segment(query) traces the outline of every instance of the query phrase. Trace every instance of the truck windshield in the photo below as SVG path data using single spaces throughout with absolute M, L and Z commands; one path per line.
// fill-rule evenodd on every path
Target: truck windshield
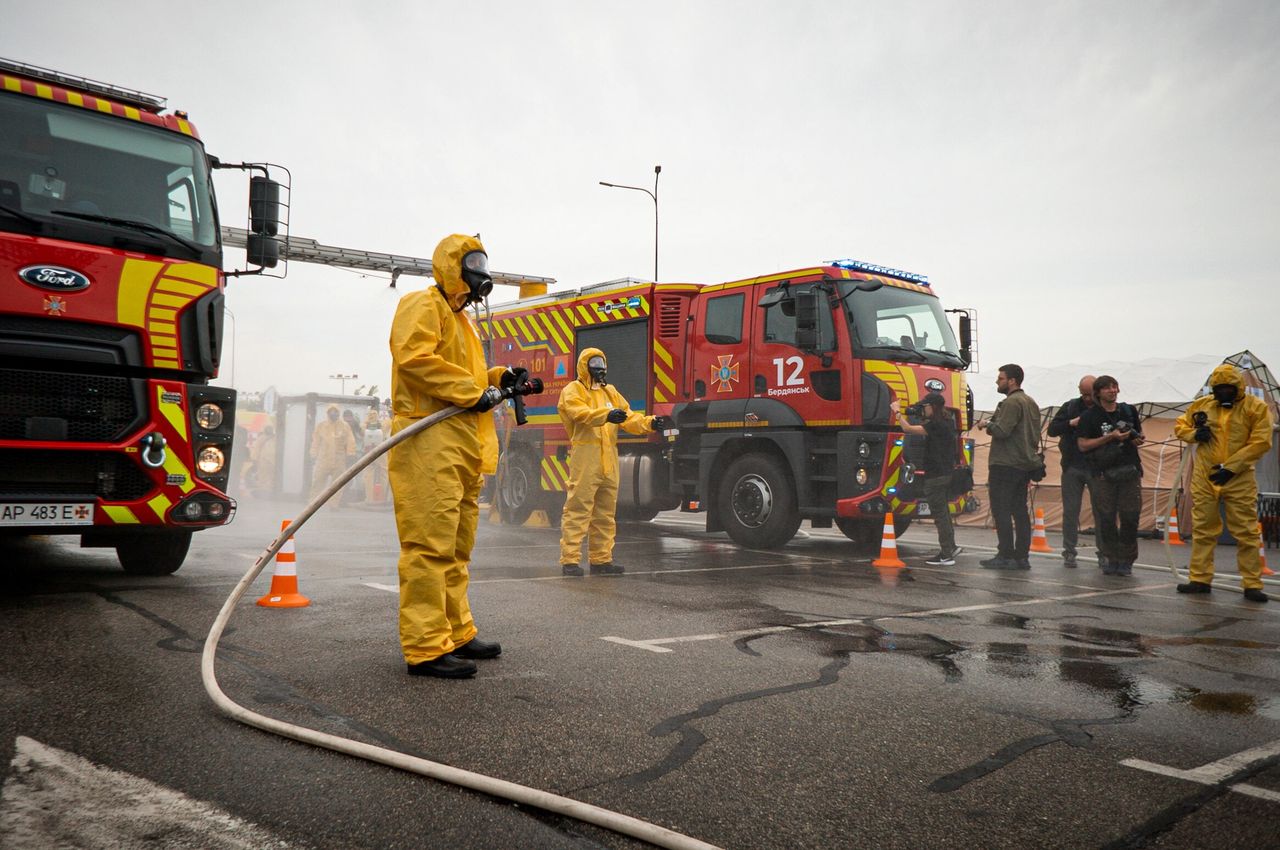
M 958 367 L 964 366 L 954 334 L 936 297 L 921 292 L 885 285 L 867 292 L 865 281 L 838 281 L 839 290 L 850 325 L 855 350 L 866 356 Z
M 218 230 L 205 155 L 200 142 L 173 132 L 71 106 L 14 94 L 0 94 L 0 230 L 13 230 L 114 247 L 142 247 L 150 253 L 216 262 Z

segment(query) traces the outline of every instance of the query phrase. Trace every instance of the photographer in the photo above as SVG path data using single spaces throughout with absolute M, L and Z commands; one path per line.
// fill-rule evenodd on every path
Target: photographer
M 961 548 L 956 545 L 953 525 L 950 514 L 950 484 L 957 457 L 958 434 L 951 413 L 947 410 L 943 396 L 937 393 L 926 394 L 919 404 L 908 407 L 905 412 L 909 416 L 923 419 L 922 424 L 916 424 L 902 417 L 897 400 L 891 403 L 891 410 L 899 417 L 898 425 L 905 433 L 925 437 L 924 495 L 937 530 L 940 549 L 939 554 L 925 562 L 933 566 L 952 566 Z
M 1095 523 L 1098 537 L 1099 565 L 1105 575 L 1129 576 L 1138 554 L 1137 533 L 1141 507 L 1141 479 L 1143 474 L 1138 449 L 1144 441 L 1138 411 L 1131 405 L 1117 402 L 1119 386 L 1115 377 L 1104 375 L 1097 378 L 1093 385 L 1095 404 L 1081 415 L 1078 426 L 1077 446 L 1089 461 L 1094 479 L 1091 495 L 1094 499 Z

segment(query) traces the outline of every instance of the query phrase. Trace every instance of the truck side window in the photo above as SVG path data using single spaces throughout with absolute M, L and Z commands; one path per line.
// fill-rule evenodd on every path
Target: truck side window
M 742 325 L 745 294 L 739 293 L 709 299 L 707 303 L 704 335 L 708 342 L 720 345 L 737 344 L 742 341 Z
M 766 308 L 765 313 L 763 342 L 776 343 L 797 346 L 796 322 L 793 302 L 785 300 Z M 818 351 L 829 351 L 836 349 L 836 340 L 832 312 L 829 308 L 825 306 L 818 311 Z

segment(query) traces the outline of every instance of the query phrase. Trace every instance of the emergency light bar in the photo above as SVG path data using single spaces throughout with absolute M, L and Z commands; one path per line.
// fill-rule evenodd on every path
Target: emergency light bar
M 16 73 L 22 76 L 96 96 L 109 99 L 119 103 L 158 113 L 165 109 L 167 102 L 166 98 L 82 77 L 67 74 L 12 60 L 0 58 L 0 72 Z
M 925 286 L 929 286 L 927 275 L 920 275 L 904 271 L 851 259 L 832 260 L 828 265 L 839 268 L 855 271 L 886 275 Z

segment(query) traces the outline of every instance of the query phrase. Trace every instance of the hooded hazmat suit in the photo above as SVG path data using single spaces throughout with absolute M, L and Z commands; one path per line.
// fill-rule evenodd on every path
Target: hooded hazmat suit
M 356 452 L 355 440 L 349 427 L 341 418 L 333 418 L 333 414 L 339 413 L 339 406 L 331 404 L 326 411 L 326 417 L 315 426 L 310 453 L 314 463 L 312 478 L 311 497 L 315 496 L 334 478 L 338 476 L 344 471 Z M 341 493 L 337 498 L 341 502 Z
M 1219 502 L 1225 515 L 1227 528 L 1237 542 L 1237 563 L 1243 589 L 1262 588 L 1257 523 L 1257 484 L 1254 470 L 1256 462 L 1268 453 L 1271 445 L 1273 424 L 1268 406 L 1263 400 L 1247 393 L 1243 376 L 1230 364 L 1222 364 L 1211 373 L 1209 387 L 1232 383 L 1238 390 L 1231 407 L 1223 406 L 1211 395 L 1198 398 L 1176 421 L 1174 430 L 1177 437 L 1196 446 L 1191 480 L 1193 536 L 1189 570 L 1191 582 L 1209 584 L 1214 576 L 1214 553 L 1222 527 Z M 1198 411 L 1205 413 L 1212 438 L 1207 442 L 1195 442 L 1195 415 Z M 1224 485 L 1216 485 L 1208 478 L 1218 464 L 1235 474 Z
M 495 472 L 498 446 L 492 414 L 467 411 L 444 420 L 390 450 L 388 467 L 400 544 L 400 635 L 405 661 L 411 665 L 435 659 L 470 641 L 477 634 L 467 597 L 469 559 L 476 533 L 482 474 Z M 463 255 L 484 249 L 478 238 L 456 234 L 443 239 L 433 254 L 433 272 L 437 285 L 401 298 L 391 328 L 393 435 L 421 418 L 453 406 L 471 408 L 488 386 L 499 386 L 504 367 L 486 370 L 482 345 L 473 322 L 462 310 L 469 290 L 460 274 Z
M 616 530 L 615 514 L 619 479 L 618 472 L 617 433 L 620 427 L 633 434 L 640 435 L 653 432 L 653 417 L 633 412 L 619 391 L 612 386 L 593 383 L 588 368 L 588 361 L 595 356 L 604 359 L 604 352 L 595 348 L 586 348 L 579 354 L 576 371 L 577 377 L 561 391 L 557 407 L 570 441 L 568 489 L 562 519 L 561 564 L 580 564 L 582 538 L 589 538 L 588 558 L 591 565 L 611 564 Z M 619 408 L 627 414 L 626 419 L 618 426 L 607 421 L 608 413 Z

